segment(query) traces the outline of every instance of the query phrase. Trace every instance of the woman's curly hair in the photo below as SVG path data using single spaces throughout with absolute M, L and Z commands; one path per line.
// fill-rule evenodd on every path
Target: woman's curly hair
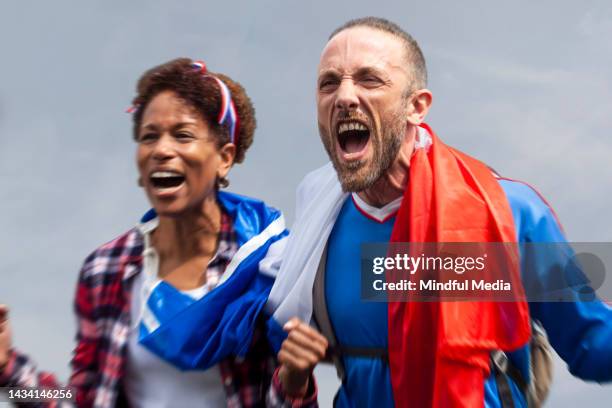
M 201 114 L 203 118 L 210 127 L 217 140 L 217 146 L 220 147 L 230 142 L 229 127 L 225 124 L 219 125 L 217 120 L 221 106 L 221 92 L 218 84 L 210 75 L 215 76 L 226 84 L 230 91 L 239 120 L 239 126 L 236 138 L 236 151 L 234 162 L 241 163 L 244 159 L 246 151 L 252 143 L 256 126 L 255 111 L 251 101 L 242 86 L 224 74 L 208 72 L 204 75 L 192 65 L 194 61 L 187 58 L 178 58 L 153 68 L 145 72 L 139 80 L 137 86 L 137 95 L 133 100 L 133 106 L 138 107 L 133 115 L 133 136 L 137 140 L 144 110 L 153 98 L 161 92 L 166 91 L 173 91 L 183 100 Z

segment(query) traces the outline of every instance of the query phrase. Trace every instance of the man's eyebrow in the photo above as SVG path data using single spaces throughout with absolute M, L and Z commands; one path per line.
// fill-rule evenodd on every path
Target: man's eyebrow
M 373 75 L 381 77 L 385 76 L 385 73 L 377 68 L 375 67 L 367 66 L 365 67 L 360 68 L 355 72 L 355 76 L 358 76 Z
M 386 74 L 378 68 L 370 66 L 365 66 L 367 67 L 362 67 L 357 70 L 352 76 L 356 76 L 373 75 L 381 77 L 386 77 Z M 319 80 L 324 78 L 337 77 L 341 75 L 336 69 L 330 68 L 331 69 L 326 69 L 320 72 L 318 78 Z
M 340 74 L 337 70 L 332 68 L 328 68 L 320 72 L 318 76 L 319 79 L 323 78 L 336 77 L 340 76 Z

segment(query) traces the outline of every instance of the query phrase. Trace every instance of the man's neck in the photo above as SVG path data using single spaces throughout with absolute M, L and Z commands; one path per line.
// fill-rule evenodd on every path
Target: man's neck
M 409 182 L 409 170 L 410 162 L 414 149 L 417 132 L 417 126 L 408 129 L 401 147 L 395 160 L 389 169 L 370 187 L 357 193 L 361 199 L 370 205 L 379 208 L 402 196 Z

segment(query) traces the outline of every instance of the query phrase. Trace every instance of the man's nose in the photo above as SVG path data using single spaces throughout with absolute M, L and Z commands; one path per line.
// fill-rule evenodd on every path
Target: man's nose
M 337 90 L 336 107 L 339 109 L 347 111 L 357 109 L 359 105 L 359 100 L 357 94 L 357 90 L 354 82 L 350 79 L 347 78 L 342 80 Z
M 163 161 L 174 157 L 175 153 L 175 140 L 169 135 L 165 134 L 161 135 L 155 144 L 153 152 L 153 157 L 154 159 Z

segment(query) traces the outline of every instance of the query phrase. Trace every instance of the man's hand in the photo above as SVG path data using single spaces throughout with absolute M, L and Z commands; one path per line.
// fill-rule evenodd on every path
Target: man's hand
M 8 362 L 10 355 L 10 350 L 12 346 L 11 331 L 8 319 L 8 307 L 5 305 L 0 305 L 0 372 L 2 372 Z
M 297 318 L 293 318 L 284 325 L 283 329 L 288 332 L 288 337 L 282 344 L 281 349 L 278 355 L 278 359 L 281 364 L 279 372 L 279 379 L 285 392 L 291 397 L 304 397 L 308 391 L 309 379 L 314 368 L 325 356 L 328 345 L 326 338 L 307 324 Z

